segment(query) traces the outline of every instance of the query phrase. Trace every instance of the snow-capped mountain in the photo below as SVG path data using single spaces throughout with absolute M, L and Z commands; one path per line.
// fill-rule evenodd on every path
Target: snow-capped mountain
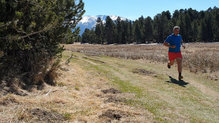
M 104 23 L 105 23 L 107 16 L 108 15 L 100 15 L 96 16 L 84 16 L 80 22 L 78 23 L 77 27 L 80 27 L 80 34 L 81 36 L 86 28 L 91 29 L 95 27 L 96 26 L 96 22 L 99 16 L 103 22 Z M 112 15 L 113 16 L 108 16 L 114 21 L 120 16 L 116 16 Z M 122 21 L 123 20 L 126 20 L 127 18 L 120 17 Z

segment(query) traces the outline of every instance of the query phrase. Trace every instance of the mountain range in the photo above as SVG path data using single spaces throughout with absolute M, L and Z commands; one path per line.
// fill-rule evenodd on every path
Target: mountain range
M 90 29 L 95 28 L 97 19 L 100 17 L 104 24 L 106 21 L 106 19 L 108 15 L 98 15 L 96 16 L 84 16 L 80 22 L 78 23 L 77 27 L 80 27 L 80 35 L 82 35 L 86 28 Z M 119 16 L 116 16 L 113 15 L 109 16 L 114 22 Z M 120 17 L 122 21 L 123 20 L 126 20 L 127 18 Z

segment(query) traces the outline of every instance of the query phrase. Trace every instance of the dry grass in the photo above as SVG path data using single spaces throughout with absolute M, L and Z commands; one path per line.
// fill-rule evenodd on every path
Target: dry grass
M 117 102 L 122 102 L 126 104 L 140 108 L 150 112 L 152 115 L 149 115 L 149 120 L 152 116 L 152 119 L 158 122 L 216 122 L 219 120 L 217 117 L 219 112 L 217 103 L 219 99 L 218 94 L 218 89 L 219 87 L 217 81 L 212 81 L 208 80 L 200 73 L 192 73 L 187 70 L 184 70 L 184 81 L 178 81 L 173 78 L 177 78 L 176 69 L 168 69 L 165 64 L 160 63 L 156 63 L 141 59 L 137 60 L 125 59 L 120 59 L 111 57 L 99 56 L 87 55 L 79 53 L 74 52 L 74 57 L 71 61 L 78 64 L 83 67 L 82 68 L 88 70 L 86 71 L 94 70 L 94 74 L 93 72 L 92 75 L 98 77 L 98 73 L 99 74 L 108 78 L 110 83 L 114 83 L 114 84 L 122 93 L 126 93 L 131 94 L 128 98 L 124 95 L 122 99 L 115 97 L 110 97 L 104 102 L 115 102 L 117 106 Z M 104 116 L 112 117 L 111 113 L 115 113 L 115 118 L 119 119 L 120 115 L 117 115 L 117 112 L 122 113 L 127 121 L 126 113 L 122 110 L 118 109 L 116 112 L 112 109 L 110 110 L 106 110 L 100 117 Z M 143 120 L 138 120 L 143 122 L 148 121 L 148 119 Z M 131 95 L 135 95 L 132 98 Z M 114 92 L 112 88 L 111 90 Z
M 218 117 L 218 100 L 219 102 L 218 91 L 219 87 L 217 81 L 209 81 L 203 77 L 201 73 L 192 73 L 185 69 L 185 82 L 189 83 L 183 87 L 174 80 L 171 81 L 168 76 L 176 77 L 174 68 L 167 71 L 166 65 L 162 64 L 167 62 L 167 49 L 161 45 L 97 45 L 65 45 L 68 50 L 86 53 L 89 55 L 69 51 L 65 51 L 57 74 L 58 78 L 56 81 L 57 86 L 51 86 L 45 85 L 44 89 L 40 91 L 36 89 L 31 92 L 25 92 L 29 95 L 24 96 L 20 96 L 12 94 L 5 95 L 0 97 L 0 122 L 51 122 L 128 122 L 215 122 L 219 121 Z M 206 72 L 210 75 L 219 71 L 215 67 L 218 62 L 218 57 L 212 57 L 218 54 L 218 44 L 187 44 L 187 49 L 183 50 L 184 62 L 185 66 L 189 69 L 192 64 L 195 69 L 202 70 L 207 68 Z M 206 63 L 211 62 L 213 68 L 209 65 L 206 66 L 202 65 L 201 59 L 207 59 Z M 119 57 L 125 59 L 119 59 L 105 56 Z M 102 57 L 99 55 L 105 55 Z
M 62 63 L 58 72 L 57 86 L 47 86 L 42 90 L 32 90 L 32 92 L 25 92 L 29 95 L 25 96 L 20 96 L 12 94 L 6 95 L 0 98 L 0 122 L 6 123 L 9 122 L 26 122 L 30 123 L 41 122 L 83 122 L 103 122 L 112 121 L 117 122 L 118 120 L 122 122 L 130 121 L 131 122 L 149 121 L 152 120 L 150 113 L 144 110 L 128 106 L 121 102 L 104 102 L 110 97 L 120 96 L 125 94 L 105 94 L 101 91 L 107 89 L 112 88 L 107 78 L 93 71 L 89 71 L 81 68 L 82 66 L 72 62 L 71 59 L 67 65 L 66 61 L 72 53 L 66 52 L 64 54 Z M 116 117 L 111 117 L 115 115 L 119 117 L 117 120 Z M 104 113 L 108 111 L 114 111 L 110 113 Z
M 75 45 L 66 45 L 65 48 L 74 52 L 87 53 L 85 54 L 94 55 L 101 55 L 120 58 L 131 59 L 140 59 L 149 60 L 152 62 L 158 62 L 167 63 L 168 61 L 168 48 L 164 47 L 162 44 L 146 45 L 91 45 L 87 44 L 83 45 L 77 44 Z M 216 75 L 219 71 L 219 43 L 192 43 L 190 44 L 186 44 L 186 49 L 182 49 L 183 58 L 183 66 L 190 70 L 191 72 L 214 73 L 209 78 L 218 80 L 218 78 Z

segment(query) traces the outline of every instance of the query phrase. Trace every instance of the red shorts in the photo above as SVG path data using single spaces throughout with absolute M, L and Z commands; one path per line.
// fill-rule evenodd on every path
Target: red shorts
M 182 60 L 182 56 L 181 52 L 176 53 L 172 52 L 168 52 L 169 60 L 171 61 L 176 59 L 177 58 L 181 58 Z

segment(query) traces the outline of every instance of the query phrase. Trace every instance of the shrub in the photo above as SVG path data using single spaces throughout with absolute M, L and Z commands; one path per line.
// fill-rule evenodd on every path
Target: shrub
M 3 80 L 4 78 L 8 78 L 9 74 L 14 77 L 19 76 L 25 84 L 35 84 L 44 82 L 46 80 L 50 83 L 55 76 L 53 72 L 58 65 L 57 65 L 63 49 L 59 44 L 67 39 L 69 40 L 74 38 L 78 33 L 78 29 L 75 29 L 77 24 L 81 19 L 84 12 L 83 8 L 85 4 L 80 0 L 51 0 L 47 1 L 41 0 L 11 0 L 7 1 L 3 0 L 0 3 L 1 16 L 0 21 L 0 51 L 4 54 L 0 59 L 1 64 L 0 65 L 0 80 Z M 70 31 L 74 28 L 74 32 Z

